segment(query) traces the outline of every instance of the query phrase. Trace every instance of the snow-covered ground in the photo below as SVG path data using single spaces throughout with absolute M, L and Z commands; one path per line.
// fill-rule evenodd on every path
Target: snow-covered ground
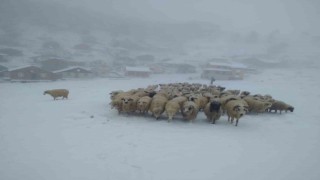
M 31 179 L 36 180 L 133 180 L 208 180 L 217 179 L 222 180 L 231 179 L 246 180 L 250 179 L 259 180 L 299 180 L 303 179 L 314 180 L 320 179 L 320 112 L 320 90 L 319 72 L 315 69 L 289 70 L 269 70 L 241 81 L 216 81 L 216 84 L 232 89 L 248 90 L 254 93 L 269 94 L 294 106 L 296 110 L 292 113 L 247 115 L 240 120 L 238 127 L 227 123 L 227 116 L 222 116 L 215 126 L 206 122 L 204 115 L 201 111 L 194 124 L 178 119 L 169 124 L 164 118 L 158 121 L 150 117 L 118 115 L 116 111 L 109 108 L 109 92 L 113 90 L 126 90 L 139 87 L 145 87 L 150 84 L 174 82 L 190 82 L 209 83 L 209 81 L 192 78 L 188 75 L 177 75 L 155 76 L 149 79 L 104 79 L 34 83 L 0 83 L 0 179 L 7 180 Z M 48 95 L 44 96 L 42 91 L 54 88 L 66 88 L 70 90 L 69 100 L 59 100 L 55 101 Z

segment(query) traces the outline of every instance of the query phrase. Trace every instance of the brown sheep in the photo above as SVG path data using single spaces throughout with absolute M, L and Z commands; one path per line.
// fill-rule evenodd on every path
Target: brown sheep
M 52 96 L 54 99 L 55 101 L 57 97 L 62 97 L 63 100 L 64 98 L 68 99 L 68 97 L 69 91 L 66 89 L 51 89 L 53 90 L 48 90 L 44 91 L 44 95 L 48 94 Z

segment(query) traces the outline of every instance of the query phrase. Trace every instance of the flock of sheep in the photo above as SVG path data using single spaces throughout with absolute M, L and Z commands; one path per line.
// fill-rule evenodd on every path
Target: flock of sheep
M 117 109 L 119 114 L 124 113 L 130 114 L 137 113 L 144 115 L 146 115 L 150 112 L 158 120 L 164 112 L 165 113 L 169 123 L 175 118 L 177 114 L 181 114 L 184 119 L 192 122 L 196 119 L 199 112 L 203 111 L 210 122 L 214 124 L 223 114 L 227 114 L 228 120 L 232 125 L 236 119 L 235 126 L 237 126 L 240 118 L 242 118 L 245 114 L 270 112 L 275 111 L 285 112 L 289 111 L 293 112 L 294 107 L 282 101 L 273 99 L 271 95 L 263 95 L 259 94 L 251 95 L 249 91 L 231 90 L 225 90 L 225 87 L 212 85 L 208 86 L 203 84 L 195 83 L 172 83 L 168 84 L 151 85 L 145 88 L 134 89 L 127 91 L 118 90 L 110 93 L 111 102 L 110 103 L 112 109 Z

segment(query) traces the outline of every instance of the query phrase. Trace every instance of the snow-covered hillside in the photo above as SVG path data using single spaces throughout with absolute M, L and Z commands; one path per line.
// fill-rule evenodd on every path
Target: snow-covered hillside
M 215 179 L 224 180 L 229 179 L 282 180 L 286 179 L 295 180 L 307 179 L 312 180 L 317 180 L 320 176 L 318 169 L 320 165 L 320 127 L 319 114 L 320 104 L 318 100 L 320 93 L 316 90 L 320 87 L 317 70 L 311 69 L 292 70 L 284 69 L 266 71 L 242 81 L 215 81 L 216 84 L 232 89 L 248 90 L 253 93 L 270 94 L 275 98 L 293 105 L 295 109 L 294 113 L 247 115 L 240 120 L 238 127 L 227 123 L 227 117 L 223 115 L 216 125 L 208 124 L 202 111 L 194 123 L 185 122 L 181 119 L 177 119 L 168 124 L 165 117 L 157 121 L 151 117 L 118 115 L 116 111 L 109 108 L 109 92 L 113 90 L 126 90 L 139 87 L 145 87 L 150 84 L 174 82 L 196 82 L 209 84 L 210 82 L 195 78 L 191 75 L 165 75 L 153 76 L 148 79 L 125 79 L 121 80 L 107 79 L 84 80 L 78 81 L 63 81 L 40 83 L 0 83 L 0 179 L 27 179 L 66 180 L 86 179 L 99 180 L 127 180 L 131 179 L 148 180 L 181 179 L 204 180 Z M 52 97 L 43 95 L 43 91 L 51 88 L 66 88 L 70 90 L 69 99 L 53 101 Z

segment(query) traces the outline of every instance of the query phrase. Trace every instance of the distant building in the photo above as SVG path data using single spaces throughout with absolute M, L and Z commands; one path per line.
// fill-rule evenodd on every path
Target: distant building
M 148 67 L 127 67 L 129 66 L 125 67 L 125 74 L 126 76 L 137 77 L 149 77 L 151 73 L 151 69 Z
M 196 67 L 192 65 L 184 63 L 163 63 L 159 64 L 161 65 L 166 73 L 195 73 L 196 71 Z
M 59 79 L 59 77 L 53 73 L 49 71 L 47 71 L 36 66 L 23 66 L 25 67 L 21 67 L 10 69 L 8 70 L 5 76 L 11 81 L 29 82 L 44 81 L 51 81 Z
M 165 68 L 162 66 L 158 64 L 153 64 L 149 65 L 149 67 L 152 73 L 156 74 L 160 74 L 165 72 Z
M 243 66 L 233 64 L 225 63 L 219 63 L 211 62 L 207 64 L 206 64 L 201 75 L 202 78 L 209 79 L 213 78 L 217 80 L 234 80 L 243 79 L 244 75 Z
M 93 75 L 92 71 L 88 69 L 83 67 L 75 66 L 76 67 L 71 67 L 55 71 L 53 71 L 53 73 L 63 78 L 89 78 L 93 77 Z
M 50 71 L 54 71 L 67 68 L 71 66 L 82 66 L 83 63 L 79 62 L 69 61 L 63 59 L 55 58 L 49 58 L 51 59 L 44 60 L 39 62 L 39 63 L 43 69 Z

